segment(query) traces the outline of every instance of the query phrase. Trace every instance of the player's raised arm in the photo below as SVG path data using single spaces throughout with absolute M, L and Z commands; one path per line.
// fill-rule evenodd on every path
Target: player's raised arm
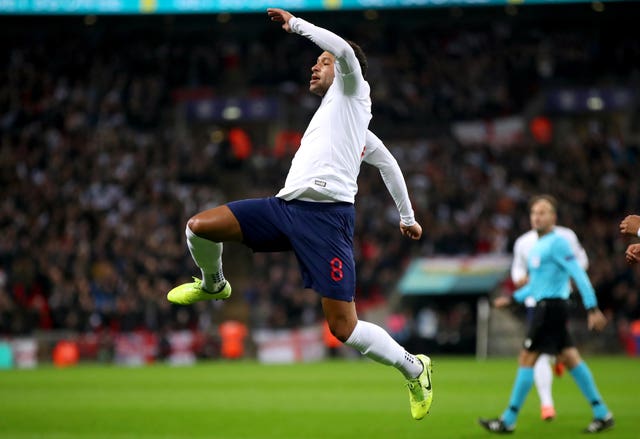
M 334 55 L 339 62 L 342 69 L 343 74 L 349 73 L 359 66 L 358 61 L 351 47 L 347 41 L 334 33 L 328 30 L 315 25 L 284 10 L 276 8 L 268 8 L 267 12 L 272 21 L 283 23 L 282 28 L 288 32 L 293 32 L 308 38 L 322 49 L 327 51 Z
M 289 24 L 289 20 L 294 16 L 287 11 L 277 8 L 268 8 L 267 11 L 268 15 L 272 21 L 282 23 L 282 28 L 286 31 L 290 33 L 292 32 L 291 28 Z
M 364 73 L 353 47 L 347 41 L 336 34 L 328 30 L 315 25 L 284 10 L 277 8 L 267 8 L 268 15 L 272 21 L 282 23 L 282 28 L 288 32 L 296 33 L 307 38 L 324 50 L 330 53 L 335 57 L 336 65 L 337 79 L 344 84 L 343 88 L 347 94 L 350 94 L 358 89 L 356 86 L 358 82 L 364 81 Z

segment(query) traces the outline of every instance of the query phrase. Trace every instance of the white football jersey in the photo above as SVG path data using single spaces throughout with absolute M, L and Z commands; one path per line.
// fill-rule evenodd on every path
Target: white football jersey
M 302 138 L 300 146 L 294 157 L 284 186 L 276 196 L 288 200 L 297 199 L 321 202 L 348 202 L 353 203 L 357 192 L 357 179 L 363 157 L 367 130 L 371 115 L 370 87 L 363 77 L 359 63 L 353 50 L 345 40 L 330 32 L 294 16 L 288 23 L 293 31 L 310 39 L 322 49 L 331 53 L 336 57 L 334 80 L 309 124 Z

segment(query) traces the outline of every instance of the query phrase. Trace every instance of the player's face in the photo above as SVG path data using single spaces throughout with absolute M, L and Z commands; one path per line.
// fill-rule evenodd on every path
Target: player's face
M 530 212 L 530 220 L 532 228 L 540 234 L 545 234 L 551 231 L 555 224 L 556 220 L 556 214 L 552 204 L 545 200 L 539 200 L 532 205 Z
M 333 82 L 335 74 L 334 67 L 335 57 L 330 53 L 325 51 L 319 56 L 315 65 L 311 69 L 311 79 L 309 85 L 309 90 L 313 93 L 319 96 L 324 96 Z

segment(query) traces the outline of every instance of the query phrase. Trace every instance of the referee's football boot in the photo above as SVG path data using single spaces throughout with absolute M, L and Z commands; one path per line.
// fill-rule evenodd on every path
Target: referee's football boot
M 224 285 L 216 292 L 211 292 L 204 289 L 202 285 L 202 281 L 198 278 L 194 277 L 194 282 L 183 284 L 172 289 L 167 295 L 167 299 L 172 303 L 182 305 L 189 305 L 200 301 L 215 300 L 225 300 L 231 296 L 232 290 L 230 283 L 226 280 Z
M 431 359 L 425 355 L 420 354 L 415 356 L 422 363 L 424 368 L 421 374 L 416 378 L 407 380 L 407 386 L 409 390 L 411 413 L 414 419 L 419 420 L 429 413 L 433 397 L 431 376 L 432 374 L 432 366 Z
M 509 434 L 514 432 L 515 430 L 514 426 L 508 426 L 504 423 L 502 419 L 497 418 L 491 419 L 486 419 L 480 418 L 477 422 L 488 431 L 493 433 L 504 434 Z
M 593 419 L 591 423 L 582 431 L 585 433 L 599 433 L 606 430 L 612 429 L 615 423 L 612 415 L 608 414 L 604 419 Z

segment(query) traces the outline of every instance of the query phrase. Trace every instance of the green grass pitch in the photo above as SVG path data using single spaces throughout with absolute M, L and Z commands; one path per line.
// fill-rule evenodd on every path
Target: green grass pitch
M 400 374 L 392 368 L 366 361 L 339 361 L 293 365 L 262 365 L 252 362 L 206 362 L 193 367 L 172 367 L 159 365 L 141 368 L 89 365 L 60 369 L 46 366 L 31 370 L 0 371 L 0 437 L 4 439 L 85 439 L 183 438 L 248 439 L 415 438 L 444 439 L 493 437 L 476 425 L 478 416 L 497 416 L 506 406 L 516 367 L 516 358 L 495 359 L 479 362 L 470 358 L 440 358 L 434 356 L 434 401 L 430 415 L 421 421 L 411 420 L 407 394 Z M 638 360 L 622 357 L 586 358 L 603 396 L 615 414 L 617 425 L 613 430 L 602 434 L 606 438 L 639 438 L 640 381 L 637 377 L 640 366 Z M 533 389 L 523 407 L 514 437 L 540 439 L 584 437 L 579 431 L 590 422 L 591 412 L 569 374 L 553 382 L 558 418 L 549 424 L 539 420 L 538 396 Z

